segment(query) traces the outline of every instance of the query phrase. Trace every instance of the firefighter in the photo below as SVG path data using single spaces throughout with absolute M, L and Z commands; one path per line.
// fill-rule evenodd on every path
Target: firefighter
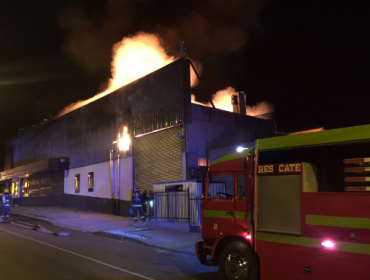
M 9 190 L 7 189 L 5 189 L 2 198 L 2 214 L 1 218 L 9 219 L 10 207 L 11 202 L 12 204 L 12 197 L 9 193 Z
M 140 193 L 140 189 L 136 187 L 135 192 L 132 198 L 132 205 L 134 213 L 134 219 L 136 223 L 138 219 L 137 217 L 138 215 L 138 211 L 140 212 L 141 220 L 141 221 L 145 222 L 145 215 L 143 207 L 144 198 L 143 197 Z

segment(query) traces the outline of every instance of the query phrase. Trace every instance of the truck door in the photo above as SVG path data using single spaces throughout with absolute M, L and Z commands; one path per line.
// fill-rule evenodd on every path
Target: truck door
M 230 172 L 231 173 L 225 173 L 209 174 L 207 178 L 207 185 L 205 201 L 203 205 L 204 215 L 202 227 L 203 227 L 203 232 L 208 236 L 203 236 L 204 239 L 209 239 L 214 240 L 219 237 L 221 233 L 234 228 L 234 219 L 235 215 L 234 206 L 234 174 Z
M 247 231 L 247 227 L 248 228 L 247 223 L 247 196 L 249 195 L 246 188 L 246 183 L 245 174 L 241 173 L 236 173 L 236 191 L 235 208 L 234 208 L 236 213 L 235 216 L 235 230 L 242 231 Z M 250 231 L 250 229 L 249 228 L 248 231 Z

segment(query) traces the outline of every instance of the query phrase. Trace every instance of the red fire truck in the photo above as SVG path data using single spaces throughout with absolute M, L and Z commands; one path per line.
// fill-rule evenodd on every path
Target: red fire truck
M 203 188 L 204 194 L 202 202 L 202 241 L 196 243 L 197 257 L 202 264 L 218 265 L 222 279 L 300 280 L 313 279 L 317 280 L 344 279 L 364 280 L 370 277 L 370 125 L 360 126 L 302 134 L 298 134 L 257 140 L 254 148 L 244 149 L 219 159 L 210 165 Z

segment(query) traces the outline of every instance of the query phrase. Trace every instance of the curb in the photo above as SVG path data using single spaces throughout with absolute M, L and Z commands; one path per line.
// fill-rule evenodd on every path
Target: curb
M 101 232 L 92 232 L 91 234 L 102 237 L 110 238 L 118 240 L 131 242 L 146 246 L 151 247 L 158 249 L 164 250 L 170 252 L 187 255 L 194 256 L 196 256 L 195 252 L 193 253 L 186 252 L 174 249 L 170 249 L 163 247 L 158 246 L 149 244 L 145 242 L 132 238 L 129 237 L 116 235 L 99 231 Z
M 32 216 L 24 215 L 17 213 L 13 213 L 13 214 L 11 213 L 12 216 L 16 216 L 21 217 L 29 218 L 36 221 L 43 222 L 48 224 L 52 224 L 53 226 L 53 223 L 51 221 L 47 220 L 46 220 Z
M 101 237 L 104 237 L 113 239 L 135 243 L 146 246 L 152 247 L 157 249 L 164 250 L 170 252 L 187 255 L 194 256 L 196 256 L 195 252 L 193 253 L 186 252 L 174 249 L 170 249 L 163 247 L 158 246 L 149 244 L 143 241 L 138 240 L 134 238 L 112 234 L 100 231 L 96 232 L 89 232 L 85 231 L 77 230 L 78 231 L 87 233 Z M 32 216 L 24 215 L 17 213 L 12 214 L 15 216 L 24 217 L 32 219 L 36 221 L 47 223 L 56 226 L 69 229 L 66 227 L 60 226 L 55 224 L 48 220 L 43 220 L 43 219 Z M 77 229 L 73 229 L 71 230 L 75 230 Z

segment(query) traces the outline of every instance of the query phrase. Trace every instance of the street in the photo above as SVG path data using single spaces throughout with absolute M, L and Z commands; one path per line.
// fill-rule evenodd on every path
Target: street
M 87 233 L 65 229 L 48 224 L 22 217 L 14 217 L 15 221 L 20 224 L 25 221 L 30 224 L 41 225 L 47 229 L 56 232 L 69 232 L 71 237 L 61 237 L 32 230 L 28 228 L 12 224 L 0 223 L 0 234 L 1 254 L 0 258 L 1 270 L 1 279 L 13 280 L 24 279 L 77 279 L 145 279 L 149 280 L 174 279 L 218 279 L 217 268 L 201 266 L 195 256 L 175 253 L 149 246 L 94 235 Z

